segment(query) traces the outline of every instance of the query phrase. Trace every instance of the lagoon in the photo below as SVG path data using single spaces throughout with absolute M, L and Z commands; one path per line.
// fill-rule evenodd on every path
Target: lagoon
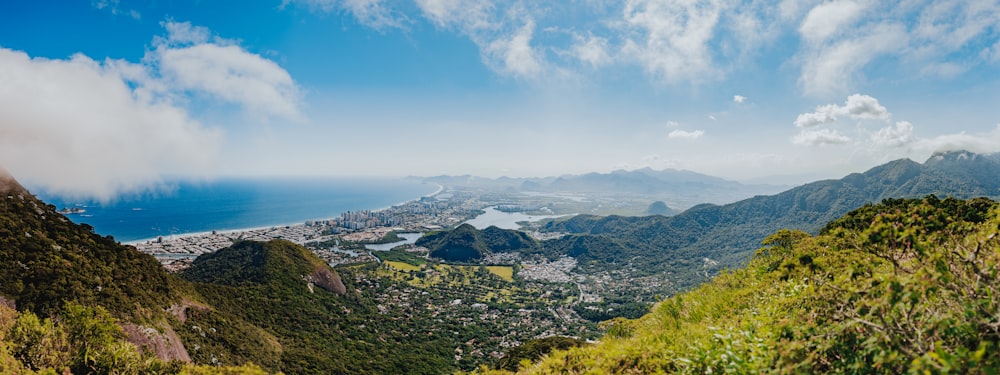
M 532 222 L 548 218 L 556 218 L 564 215 L 529 215 L 519 212 L 505 212 L 497 210 L 496 207 L 489 207 L 484 210 L 485 212 L 475 218 L 464 222 L 481 230 L 491 226 L 495 226 L 502 229 L 507 229 L 518 230 L 521 226 L 517 222 Z

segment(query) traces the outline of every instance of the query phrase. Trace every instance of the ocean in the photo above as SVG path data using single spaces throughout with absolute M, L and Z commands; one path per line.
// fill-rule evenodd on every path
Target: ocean
M 65 208 L 82 210 L 82 212 L 66 214 L 73 222 L 91 224 L 97 233 L 112 236 L 120 242 L 132 242 L 164 236 L 227 230 L 267 227 L 303 223 L 308 220 L 325 219 L 339 216 L 341 212 L 379 209 L 416 199 L 435 192 L 439 186 L 405 179 L 373 178 L 226 178 L 205 182 L 170 182 L 160 191 L 123 197 L 110 202 L 70 200 L 38 194 L 39 198 L 61 209 Z

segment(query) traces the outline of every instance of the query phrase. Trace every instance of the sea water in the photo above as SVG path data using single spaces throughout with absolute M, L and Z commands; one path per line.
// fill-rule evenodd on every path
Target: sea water
M 298 224 L 308 221 L 338 217 L 342 212 L 385 208 L 435 192 L 439 186 L 411 180 L 382 178 L 339 178 L 226 178 L 205 182 L 170 182 L 157 191 L 121 197 L 109 202 L 71 200 L 39 194 L 39 198 L 61 209 L 68 208 L 83 212 L 66 214 L 73 222 L 90 224 L 99 234 L 112 236 L 119 241 L 126 242 L 193 233 Z

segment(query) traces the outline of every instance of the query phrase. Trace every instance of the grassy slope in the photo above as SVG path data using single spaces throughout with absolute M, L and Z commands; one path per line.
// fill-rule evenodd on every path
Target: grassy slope
M 637 320 L 616 319 L 605 323 L 606 334 L 599 344 L 557 352 L 521 371 L 525 373 L 693 373 L 720 372 L 751 373 L 771 372 L 788 373 L 844 372 L 855 373 L 948 372 L 998 372 L 1000 332 L 1000 243 L 995 236 L 1000 232 L 1000 213 L 991 201 L 921 200 L 898 200 L 861 208 L 832 223 L 816 238 L 798 231 L 779 231 L 745 268 L 722 273 L 704 285 L 659 303 L 652 312 Z

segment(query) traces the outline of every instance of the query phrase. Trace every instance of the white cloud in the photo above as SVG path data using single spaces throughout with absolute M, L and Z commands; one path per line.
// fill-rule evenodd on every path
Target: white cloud
M 823 3 L 811 9 L 806 16 L 799 28 L 800 34 L 810 43 L 821 43 L 837 33 L 842 29 L 849 26 L 861 16 L 863 11 L 867 8 L 867 4 L 859 1 L 851 1 L 836 1 Z
M 843 0 L 816 4 L 805 17 L 798 28 L 804 46 L 796 55 L 803 68 L 799 80 L 806 94 L 820 96 L 842 93 L 866 78 L 865 69 L 885 63 L 903 79 L 921 78 L 927 76 L 948 79 L 965 73 L 974 67 L 989 62 L 990 46 L 996 43 L 996 32 L 1000 22 L 1000 1 L 959 1 L 953 0 L 929 1 L 882 2 L 866 0 Z
M 203 94 L 209 97 L 240 105 L 249 112 L 271 116 L 280 116 L 293 119 L 299 117 L 300 95 L 298 87 L 287 72 L 273 61 L 247 51 L 232 41 L 212 36 L 210 31 L 202 27 L 194 27 L 187 23 L 168 22 L 163 25 L 168 31 L 167 38 L 157 38 L 154 42 L 155 48 L 146 55 L 147 62 L 155 66 L 159 76 L 152 78 L 160 88 L 168 88 L 175 91 L 188 91 Z
M 990 29 L 995 28 L 1000 24 L 1000 4 L 995 1 L 940 1 L 931 3 L 921 11 L 917 22 L 913 30 L 922 49 L 921 53 L 931 52 L 935 55 L 945 54 L 965 47 L 972 41 L 984 34 L 989 35 Z
M 826 105 L 822 106 L 818 106 L 815 112 L 799 114 L 794 122 L 795 126 L 801 128 L 809 128 L 834 122 L 837 120 L 837 114 L 839 111 L 839 107 L 835 105 Z
M 479 30 L 491 29 L 495 27 L 489 20 L 489 14 L 493 7 L 492 2 L 484 0 L 415 0 L 418 6 L 426 17 L 439 27 L 448 28 L 455 27 L 467 34 L 472 34 Z
M 687 131 L 676 129 L 668 133 L 668 138 L 671 139 L 696 140 L 703 136 L 705 132 L 702 130 Z
M 878 130 L 872 137 L 872 141 L 878 146 L 893 147 L 900 147 L 908 145 L 914 142 L 916 139 L 913 134 L 913 126 L 910 122 L 904 121 L 900 121 L 895 124 Z
M 539 53 L 530 46 L 534 30 L 534 21 L 529 19 L 520 30 L 508 38 L 495 39 L 484 50 L 487 62 L 494 66 L 495 70 L 515 76 L 531 78 L 536 76 L 543 71 L 543 60 Z
M 405 29 L 422 18 L 436 27 L 465 36 L 478 46 L 484 64 L 500 75 L 531 79 L 551 77 L 581 77 L 569 69 L 621 68 L 630 65 L 638 66 L 658 84 L 697 83 L 724 78 L 733 72 L 758 65 L 760 54 L 768 54 L 762 63 L 781 65 L 788 63 L 800 67 L 799 84 L 806 95 L 822 97 L 845 94 L 866 80 L 869 68 L 881 64 L 904 79 L 921 76 L 954 77 L 985 63 L 1000 61 L 1000 45 L 996 41 L 996 30 L 1000 22 L 1000 5 L 997 1 L 917 0 L 886 2 L 867 0 L 749 0 L 646 0 L 562 2 L 528 2 L 517 0 L 414 0 L 417 10 L 405 3 L 382 0 L 283 0 L 323 12 L 342 12 L 379 31 L 394 28 Z M 772 56 L 781 59 L 786 47 L 798 48 L 789 61 L 771 61 Z M 799 36 L 798 46 L 788 44 L 789 36 Z
M 880 104 L 876 98 L 867 95 L 857 94 L 853 94 L 848 97 L 844 106 L 839 109 L 844 113 L 854 119 L 875 119 L 887 121 L 891 115 L 886 108 Z
M 666 126 L 669 128 L 676 128 L 681 125 L 677 121 L 669 120 L 671 121 L 667 121 Z
M 853 94 L 848 97 L 843 106 L 833 104 L 818 106 L 814 112 L 800 114 L 794 122 L 795 126 L 801 128 L 810 128 L 825 124 L 836 122 L 839 117 L 846 116 L 852 119 L 873 119 L 877 120 L 888 121 L 891 115 L 885 107 L 880 104 L 876 98 L 867 95 L 857 94 Z
M 612 57 L 608 53 L 608 39 L 591 35 L 589 35 L 585 38 L 580 36 L 575 36 L 576 42 L 572 47 L 572 53 L 575 58 L 590 65 L 592 67 L 597 68 L 608 64 L 612 61 Z
M 845 144 L 851 141 L 851 139 L 838 133 L 836 130 L 829 129 L 823 128 L 825 129 L 804 129 L 792 138 L 792 143 L 803 145 L 824 145 Z
M 342 11 L 352 14 L 359 23 L 379 31 L 383 31 L 394 28 L 401 29 L 405 28 L 408 21 L 404 14 L 397 12 L 389 5 L 392 3 L 384 0 L 284 0 L 282 6 L 286 6 L 290 3 L 298 3 L 303 4 L 312 9 L 324 12 Z
M 734 95 L 733 100 L 736 103 L 741 104 L 745 102 L 747 98 L 747 97 L 740 95 Z
M 210 30 L 185 23 L 168 22 L 163 24 L 168 35 L 153 39 L 153 47 L 140 63 L 109 59 L 101 63 L 79 53 L 68 60 L 32 58 L 23 52 L 0 48 L 0 163 L 19 178 L 55 194 L 110 199 L 119 194 L 146 189 L 159 183 L 161 174 L 206 175 L 214 171 L 223 135 L 220 130 L 202 126 L 185 108 L 193 100 L 216 100 L 239 105 L 250 113 L 295 118 L 299 116 L 299 90 L 286 71 L 273 62 L 243 49 L 234 42 L 213 36 Z
M 169 21 L 161 23 L 167 32 L 166 38 L 158 37 L 154 38 L 154 44 L 160 45 L 183 44 L 197 44 L 208 43 L 212 38 L 212 33 L 207 27 L 195 26 L 188 22 L 177 22 Z M 229 44 L 224 40 L 219 40 L 223 44 Z
M 221 132 L 206 128 L 188 116 L 184 109 L 164 101 L 150 101 L 136 94 L 116 67 L 109 62 L 103 64 L 79 54 L 67 60 L 32 58 L 23 52 L 0 48 L 0 163 L 25 183 L 37 185 L 55 194 L 110 199 L 120 193 L 144 189 L 159 181 L 162 172 L 207 174 L 213 169 L 221 141 Z
M 993 153 L 1000 152 L 1000 123 L 995 128 L 988 132 L 979 134 L 968 134 L 964 132 L 940 135 L 932 138 L 924 139 L 917 139 L 913 142 L 915 149 L 920 150 L 927 154 L 931 152 L 946 151 L 958 151 L 963 150 L 978 153 Z
M 722 11 L 722 4 L 718 1 L 696 2 L 692 1 L 680 2 L 673 2 L 654 0 L 628 0 L 625 4 L 623 19 L 628 36 L 623 49 L 623 53 L 639 63 L 651 74 L 665 81 L 672 82 L 690 80 L 699 80 L 717 75 L 709 43 L 713 37 Z
M 519 3 L 503 8 L 503 2 L 492 2 L 485 0 L 415 0 L 424 17 L 440 28 L 454 30 L 466 36 L 480 48 L 483 62 L 494 71 L 503 75 L 526 79 L 547 78 L 553 76 L 542 73 L 560 70 L 550 65 L 542 47 L 533 45 L 536 23 L 533 13 Z M 586 57 L 600 59 L 599 54 Z
M 908 43 L 908 38 L 905 28 L 897 24 L 886 24 L 876 26 L 869 32 L 858 37 L 835 41 L 831 44 L 814 48 L 811 52 L 807 52 L 802 73 L 799 80 L 806 94 L 817 96 L 822 96 L 844 91 L 852 86 L 853 79 L 859 70 L 878 57 L 887 54 L 897 52 Z
M 98 9 L 111 11 L 110 12 L 115 15 L 125 15 L 132 18 L 136 20 L 141 20 L 141 14 L 137 11 L 133 9 L 124 10 L 120 6 L 120 0 L 95 0 L 91 2 L 93 6 Z

